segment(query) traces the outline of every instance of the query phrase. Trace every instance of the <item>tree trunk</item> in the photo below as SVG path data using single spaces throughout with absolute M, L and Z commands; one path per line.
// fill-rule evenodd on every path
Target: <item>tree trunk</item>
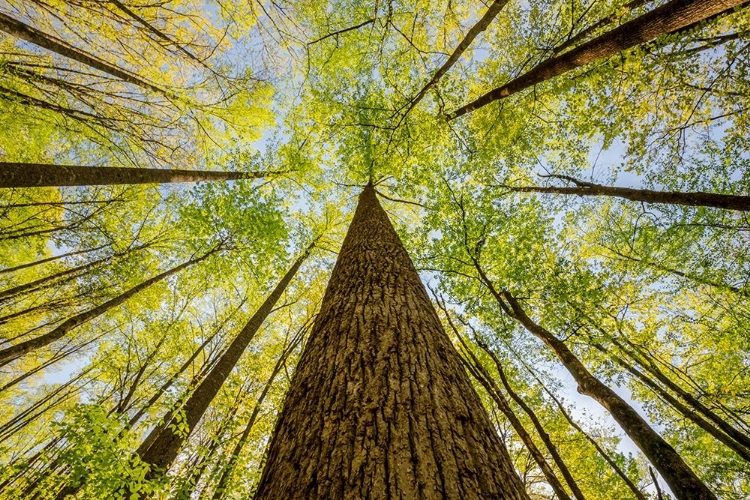
M 585 196 L 608 196 L 649 203 L 668 204 L 691 206 L 701 206 L 740 211 L 750 211 L 750 196 L 734 195 L 704 192 L 685 192 L 661 191 L 620 187 L 614 187 L 581 181 L 567 176 L 553 176 L 570 180 L 575 183 L 577 187 L 535 186 L 501 186 L 516 192 L 527 192 L 561 194 Z
M 660 473 L 678 499 L 717 499 L 713 494 L 682 459 L 678 453 L 623 399 L 593 375 L 588 370 L 568 347 L 550 332 L 536 323 L 527 315 L 514 296 L 507 291 L 499 293 L 481 270 L 482 280 L 491 292 L 504 312 L 522 324 L 526 330 L 539 338 L 550 348 L 572 376 L 578 385 L 578 391 L 593 398 L 607 410 Z
M 613 55 L 640 44 L 653 40 L 662 35 L 672 33 L 685 28 L 692 29 L 697 23 L 715 15 L 726 12 L 738 6 L 745 4 L 748 0 L 673 0 L 665 4 L 561 55 L 545 60 L 529 71 L 500 87 L 494 89 L 446 116 L 451 120 L 525 89 L 579 67 Z
M 70 318 L 46 334 L 40 336 L 4 349 L 0 351 L 0 366 L 4 366 L 14 360 L 28 353 L 41 348 L 63 337 L 70 331 L 118 306 L 136 294 L 156 283 L 184 269 L 202 261 L 218 251 L 221 247 L 216 247 L 202 256 L 192 259 L 153 277 L 100 305 Z
M 227 462 L 220 470 L 220 476 L 213 493 L 212 500 L 219 500 L 224 497 L 228 485 L 243 449 L 249 438 L 250 434 L 259 415 L 266 396 L 271 388 L 276 377 L 284 365 L 288 356 L 297 346 L 301 340 L 301 336 L 282 352 L 262 390 L 256 401 L 247 423 L 239 439 L 235 445 Z
M 64 41 L 43 32 L 5 14 L 0 12 L 0 30 L 21 39 L 98 70 L 132 84 L 161 94 L 169 94 L 164 90 L 131 72 L 118 67 L 71 45 Z
M 663 388 L 645 374 L 618 356 L 612 353 L 602 345 L 598 344 L 593 344 L 597 349 L 606 354 L 616 363 L 630 373 L 645 386 L 649 388 L 677 412 L 733 451 L 746 461 L 750 462 L 750 450 L 734 439 L 697 414 L 670 394 Z
M 276 426 L 255 499 L 323 498 L 333 500 L 346 498 L 499 499 L 528 499 L 506 450 L 461 365 L 460 358 L 447 337 L 415 269 L 380 204 L 371 183 L 362 192 L 354 218 L 346 236 L 306 349 L 295 371 L 283 409 Z
M 408 104 L 408 107 L 403 114 L 404 117 L 415 107 L 432 87 L 437 84 L 440 80 L 460 58 L 462 54 L 466 51 L 477 36 L 485 30 L 508 2 L 508 0 L 495 0 L 487 9 L 484 14 L 468 32 L 443 65 L 438 69 L 430 80 Z
M 68 253 L 50 257 L 4 269 L 0 270 L 0 274 L 9 273 L 39 265 L 72 256 L 79 255 L 102 249 L 110 245 L 110 243 L 89 249 L 70 252 Z
M 255 179 L 280 172 L 241 172 L 135 168 L 115 167 L 79 166 L 29 163 L 14 163 L 0 162 L 0 188 L 34 187 L 112 185 L 212 181 L 222 181 L 244 179 Z
M 153 477 L 160 472 L 165 472 L 176 458 L 183 443 L 195 428 L 206 410 L 239 360 L 246 348 L 270 313 L 292 279 L 313 248 L 311 244 L 297 259 L 249 321 L 186 402 L 182 409 L 187 430 L 186 435 L 177 431 L 177 425 L 166 425 L 147 449 L 139 449 L 138 453 L 143 461 L 151 465 L 148 477 Z M 145 439 L 149 441 L 150 436 Z

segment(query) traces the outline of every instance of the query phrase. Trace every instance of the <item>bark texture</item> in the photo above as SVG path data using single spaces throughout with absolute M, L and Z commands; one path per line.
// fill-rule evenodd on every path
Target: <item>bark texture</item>
M 31 187 L 108 185 L 217 181 L 261 178 L 272 173 L 188 170 L 174 169 L 159 169 L 62 165 L 27 163 L 14 163 L 0 162 L 0 188 Z
M 750 211 L 750 196 L 722 194 L 722 193 L 662 191 L 621 187 L 614 187 L 581 181 L 567 176 L 555 176 L 574 182 L 577 187 L 537 186 L 502 186 L 516 192 L 526 192 L 560 194 L 587 196 L 604 196 L 615 197 L 648 203 L 684 205 L 689 206 L 701 206 L 740 211 Z
M 527 72 L 500 87 L 494 89 L 446 116 L 451 120 L 498 100 L 569 71 L 655 39 L 662 35 L 672 33 L 685 28 L 689 29 L 698 23 L 711 17 L 747 3 L 747 0 L 674 0 L 622 25 L 561 55 L 545 60 Z
M 414 267 L 370 185 L 365 188 L 327 288 L 321 310 L 295 374 L 271 442 L 267 461 L 255 496 L 256 500 L 301 498 L 334 500 L 339 499 L 401 498 L 418 499 L 528 499 L 507 452 L 461 365 L 461 361 L 442 326 Z

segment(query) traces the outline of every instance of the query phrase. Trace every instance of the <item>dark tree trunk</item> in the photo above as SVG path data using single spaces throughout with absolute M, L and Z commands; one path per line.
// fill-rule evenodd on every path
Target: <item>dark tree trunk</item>
M 688 206 L 701 206 L 740 211 L 750 211 L 750 196 L 734 195 L 704 192 L 687 192 L 661 191 L 620 187 L 614 187 L 581 181 L 567 176 L 553 176 L 566 179 L 576 184 L 576 187 L 534 186 L 501 186 L 516 192 L 527 192 L 590 196 L 603 196 L 616 197 L 636 201 L 650 203 L 683 205 Z
M 184 269 L 202 261 L 221 249 L 217 247 L 200 257 L 196 257 L 173 268 L 157 275 L 141 283 L 121 294 L 98 306 L 71 317 L 48 333 L 4 349 L 0 351 L 0 367 L 28 353 L 48 345 L 63 337 L 70 331 L 120 305 L 136 294 L 156 283 Z
M 0 162 L 0 188 L 34 187 L 112 185 L 212 181 L 220 181 L 261 178 L 279 172 L 241 172 L 135 168 L 115 167 L 80 166 L 45 164 Z
M 372 183 L 360 195 L 359 204 L 335 266 L 318 317 L 294 376 L 273 436 L 264 470 L 256 493 L 255 500 L 307 498 L 336 499 L 350 498 L 493 499 L 527 499 L 526 495 L 503 444 L 462 367 L 460 358 L 446 335 L 414 267 L 376 197 Z
M 186 402 L 182 409 L 187 430 L 186 435 L 176 432 L 176 426 L 166 425 L 147 448 L 138 449 L 138 454 L 143 461 L 151 465 L 149 478 L 167 470 L 177 456 L 183 443 L 194 429 L 253 338 L 271 312 L 279 299 L 312 249 L 312 244 L 297 259 L 264 302 L 248 322 Z
M 571 70 L 610 56 L 643 43 L 653 40 L 662 35 L 675 32 L 685 28 L 690 29 L 701 21 L 745 4 L 748 0 L 674 0 L 657 8 L 563 54 L 544 61 L 525 73 L 500 87 L 494 89 L 446 116 L 451 120 L 537 84 L 560 75 Z

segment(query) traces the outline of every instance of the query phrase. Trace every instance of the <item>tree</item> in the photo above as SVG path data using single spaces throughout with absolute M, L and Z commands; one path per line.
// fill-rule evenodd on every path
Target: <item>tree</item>
M 213 181 L 221 181 L 259 178 L 277 173 L 210 171 L 170 169 L 149 169 L 114 167 L 79 166 L 0 162 L 0 172 L 2 176 L 1 188 L 29 187 L 72 186 L 83 186 L 156 183 Z
M 343 498 L 355 493 L 365 497 L 393 496 L 439 498 L 527 498 L 506 451 L 492 427 L 464 371 L 409 258 L 379 202 L 371 181 L 363 190 L 314 327 L 294 377 L 270 445 L 268 457 L 255 497 L 259 499 L 309 497 Z

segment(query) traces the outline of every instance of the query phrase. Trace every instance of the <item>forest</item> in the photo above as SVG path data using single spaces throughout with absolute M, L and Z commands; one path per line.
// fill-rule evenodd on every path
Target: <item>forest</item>
M 0 0 L 0 499 L 513 499 L 750 499 L 750 9 L 744 0 L 165 0 Z

